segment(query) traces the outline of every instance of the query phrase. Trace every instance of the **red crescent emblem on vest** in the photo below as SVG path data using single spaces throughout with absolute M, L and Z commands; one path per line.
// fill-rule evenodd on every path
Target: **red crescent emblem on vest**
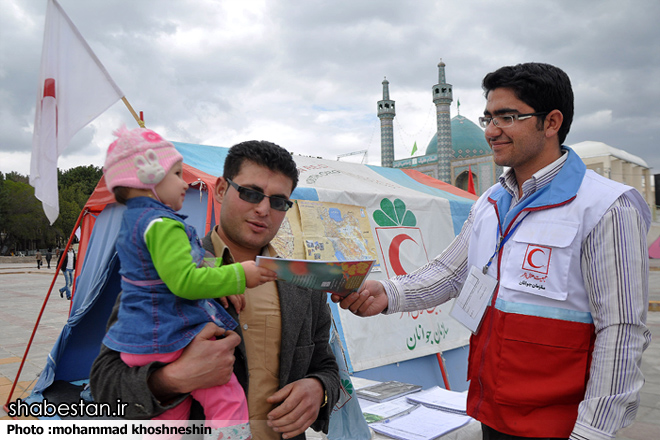
M 534 249 L 528 253 L 527 261 L 530 266 L 534 268 L 539 268 L 544 266 L 541 265 L 535 265 L 533 262 L 533 256 L 536 252 L 540 252 L 543 254 L 545 253 L 539 248 L 535 248 L 537 249 Z
M 552 248 L 545 246 L 528 244 L 522 264 L 522 269 L 547 275 L 548 273 Z M 536 255 L 539 251 L 541 255 Z

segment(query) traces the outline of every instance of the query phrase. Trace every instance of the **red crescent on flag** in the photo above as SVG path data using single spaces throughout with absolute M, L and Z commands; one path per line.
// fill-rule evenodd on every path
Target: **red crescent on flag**
M 50 100 L 47 101 L 47 98 L 51 98 L 54 100 L 55 122 L 55 132 L 57 137 L 58 129 L 58 112 L 56 94 L 56 82 L 54 78 L 46 78 L 44 82 L 44 87 L 43 96 L 41 100 L 41 108 L 44 112 L 44 102 L 50 103 Z M 42 118 L 48 117 L 49 112 L 46 110 L 46 114 L 42 113 Z
M 41 99 L 48 97 L 56 98 L 55 82 L 55 78 L 47 78 L 44 82 L 44 87 L 43 98 Z
M 406 234 L 400 234 L 395 237 L 390 244 L 388 254 L 391 266 L 396 275 L 404 275 L 408 273 L 403 269 L 400 259 L 400 247 L 403 242 L 407 240 L 410 240 L 417 244 L 416 241 Z
M 532 259 L 533 255 L 537 252 L 542 252 L 544 255 L 544 253 L 541 249 L 537 248 L 538 249 L 534 249 L 528 254 L 527 261 L 530 266 L 537 269 L 542 267 L 544 266 L 540 266 L 533 264 Z

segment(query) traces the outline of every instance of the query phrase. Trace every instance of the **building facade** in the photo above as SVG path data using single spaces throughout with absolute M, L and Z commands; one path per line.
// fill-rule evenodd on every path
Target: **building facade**
M 642 158 L 601 142 L 589 141 L 569 145 L 580 157 L 588 168 L 605 177 L 635 188 L 641 193 L 652 212 L 654 220 L 656 220 L 656 201 L 655 180 L 647 163 Z

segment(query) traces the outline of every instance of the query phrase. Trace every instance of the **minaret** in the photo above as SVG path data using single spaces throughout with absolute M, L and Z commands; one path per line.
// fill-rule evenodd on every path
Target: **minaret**
M 451 184 L 451 167 L 450 162 L 453 157 L 453 153 L 451 133 L 451 129 L 450 106 L 453 100 L 452 93 L 452 85 L 447 83 L 445 77 L 445 65 L 442 59 L 438 65 L 439 71 L 439 83 L 433 86 L 433 101 L 436 105 L 437 125 L 437 129 L 438 179 Z
M 377 115 L 381 121 L 381 167 L 392 167 L 394 159 L 393 130 L 393 120 L 395 116 L 395 101 L 389 99 L 389 82 L 385 78 L 382 83 L 383 87 L 383 99 L 377 103 L 378 105 Z

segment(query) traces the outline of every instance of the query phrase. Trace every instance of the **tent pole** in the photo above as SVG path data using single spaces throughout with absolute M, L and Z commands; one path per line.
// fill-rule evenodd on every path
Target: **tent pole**
M 444 359 L 442 358 L 441 353 L 436 353 L 437 358 L 438 362 L 442 375 L 445 387 L 446 390 L 450 390 L 450 387 L 444 363 Z
M 11 401 L 12 396 L 16 387 L 21 373 L 26 360 L 41 319 L 53 288 L 59 274 L 64 259 L 60 257 L 54 277 L 51 283 L 35 324 L 33 331 L 27 345 L 25 352 L 6 402 L 4 406 L 5 411 L 9 413 L 9 404 Z M 68 240 L 67 244 L 62 252 L 67 252 L 70 246 L 76 231 L 83 217 L 87 210 L 86 209 L 82 209 L 80 214 Z

